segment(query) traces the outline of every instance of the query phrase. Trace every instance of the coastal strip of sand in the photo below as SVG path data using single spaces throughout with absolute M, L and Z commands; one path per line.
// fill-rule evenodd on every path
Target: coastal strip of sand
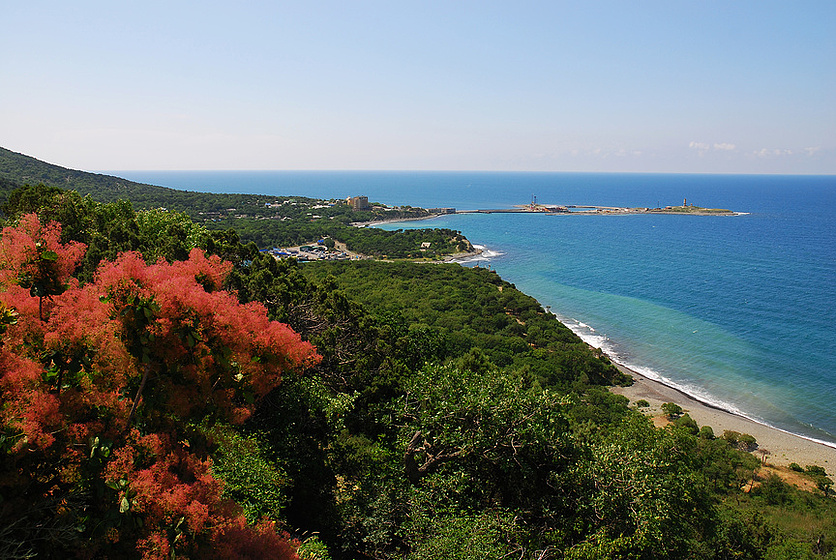
M 711 426 L 716 436 L 721 436 L 725 430 L 729 430 L 752 435 L 756 439 L 758 447 L 754 454 L 759 458 L 765 456 L 766 463 L 777 466 L 786 466 L 793 462 L 802 466 L 817 465 L 824 467 L 828 474 L 833 475 L 836 470 L 836 448 L 762 424 L 758 423 L 736 414 L 706 404 L 676 389 L 642 375 L 624 366 L 617 364 L 620 370 L 632 376 L 634 380 L 633 385 L 628 387 L 612 387 L 612 392 L 626 396 L 633 404 L 642 399 L 649 403 L 650 407 L 642 410 L 654 416 L 662 416 L 661 405 L 667 402 L 677 403 L 700 426 Z

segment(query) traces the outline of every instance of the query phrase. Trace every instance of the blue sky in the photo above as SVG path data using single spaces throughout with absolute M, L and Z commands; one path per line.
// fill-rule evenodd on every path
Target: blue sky
M 542 1 L 420 2 L 282 1 L 196 2 L 177 1 L 71 2 L 30 0 L 5 4 L 0 23 L 0 146 L 70 167 L 90 170 L 191 169 L 393 169 L 779 173 L 836 173 L 836 1 Z

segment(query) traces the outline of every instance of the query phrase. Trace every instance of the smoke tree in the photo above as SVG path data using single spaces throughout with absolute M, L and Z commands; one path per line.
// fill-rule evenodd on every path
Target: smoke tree
M 261 303 L 240 304 L 235 294 L 221 288 L 232 266 L 195 248 L 186 261 L 146 264 L 138 253 L 123 253 L 113 262 L 101 264 L 94 281 L 83 286 L 71 276 L 86 248 L 80 243 L 61 244 L 59 225 L 42 225 L 35 215 L 26 215 L 16 227 L 5 227 L 0 244 L 0 459 L 0 524 L 14 525 L 18 541 L 0 541 L 0 555 L 25 543 L 34 552 L 62 556 L 169 558 L 177 555 L 226 558 L 295 557 L 294 546 L 267 520 L 250 527 L 235 504 L 222 499 L 222 485 L 211 473 L 210 442 L 194 426 L 214 422 L 243 423 L 260 399 L 279 384 L 283 372 L 302 369 L 319 361 L 315 349 L 287 326 L 270 320 Z

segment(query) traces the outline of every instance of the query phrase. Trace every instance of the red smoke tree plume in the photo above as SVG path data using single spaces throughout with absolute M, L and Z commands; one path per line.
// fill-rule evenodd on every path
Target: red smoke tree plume
M 295 558 L 294 545 L 268 521 L 249 526 L 236 505 L 221 498 L 222 484 L 211 474 L 211 460 L 194 427 L 197 423 L 243 423 L 263 396 L 279 384 L 282 372 L 303 369 L 319 360 L 314 348 L 286 325 L 268 320 L 265 308 L 257 303 L 242 305 L 233 293 L 221 289 L 232 266 L 195 248 L 185 262 L 147 264 L 137 253 L 124 253 L 114 262 L 101 264 L 94 282 L 82 286 L 71 276 L 86 247 L 77 243 L 61 244 L 58 224 L 41 225 L 36 215 L 27 215 L 14 227 L 6 227 L 0 240 L 0 484 L 0 520 L 13 524 L 42 550 L 71 550 L 81 537 L 84 547 L 72 549 L 78 556 L 162 558 L 177 556 L 232 558 Z

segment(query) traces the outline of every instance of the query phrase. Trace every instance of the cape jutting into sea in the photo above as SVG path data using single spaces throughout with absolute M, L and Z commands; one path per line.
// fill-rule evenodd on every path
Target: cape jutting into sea
M 443 227 L 459 230 L 486 251 L 470 265 L 488 266 L 547 307 L 583 338 L 627 366 L 683 390 L 707 402 L 779 428 L 833 444 L 836 440 L 836 185 L 836 176 L 703 175 L 447 172 L 122 172 L 111 173 L 133 180 L 187 190 L 309 196 L 328 199 L 362 195 L 386 204 L 465 209 L 505 208 L 531 202 L 534 195 L 541 204 L 649 207 L 688 204 L 739 211 L 737 216 L 620 215 L 466 214 L 385 226 L 389 228 Z

